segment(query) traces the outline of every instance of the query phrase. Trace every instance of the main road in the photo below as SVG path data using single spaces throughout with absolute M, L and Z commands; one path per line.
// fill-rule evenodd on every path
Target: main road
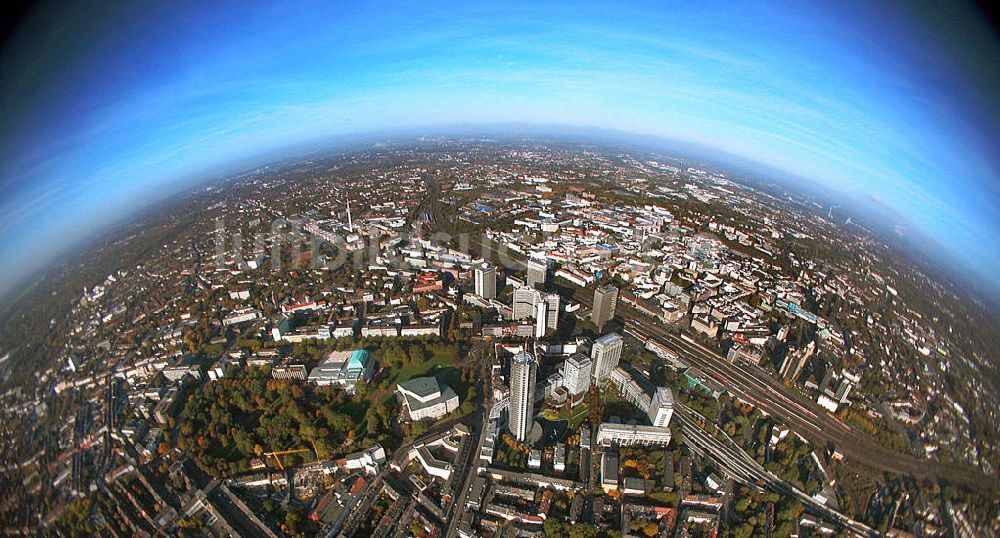
M 491 362 L 486 361 L 483 346 L 477 346 L 472 351 L 474 355 L 473 361 L 478 371 L 476 376 L 477 394 L 479 401 L 475 415 L 479 419 L 470 421 L 478 425 L 478 433 L 475 444 L 471 445 L 469 458 L 461 468 L 456 468 L 454 472 L 460 472 L 464 474 L 459 481 L 456 499 L 449 512 L 455 514 L 447 520 L 446 538 L 453 538 L 458 535 L 458 529 L 467 508 L 466 503 L 473 479 L 477 474 L 477 468 L 489 418 L 486 408 L 492 393 L 485 380 L 490 380 L 490 368 Z M 477 431 L 477 427 L 471 427 L 473 434 Z

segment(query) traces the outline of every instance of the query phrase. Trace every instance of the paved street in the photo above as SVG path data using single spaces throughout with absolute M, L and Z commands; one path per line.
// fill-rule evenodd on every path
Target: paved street
M 472 480 L 476 474 L 480 451 L 485 436 L 488 419 L 489 386 L 484 382 L 490 379 L 489 374 L 490 362 L 485 360 L 486 356 L 482 347 L 477 347 L 472 358 L 477 367 L 477 393 L 480 401 L 474 416 L 479 420 L 471 420 L 467 423 L 478 423 L 472 429 L 473 435 L 476 435 L 476 441 L 470 448 L 468 460 L 465 467 L 456 470 L 463 477 L 459 483 L 456 499 L 452 506 L 452 515 L 447 522 L 448 526 L 446 533 L 446 538 L 452 538 L 458 535 L 458 527 L 466 511 L 466 504 Z

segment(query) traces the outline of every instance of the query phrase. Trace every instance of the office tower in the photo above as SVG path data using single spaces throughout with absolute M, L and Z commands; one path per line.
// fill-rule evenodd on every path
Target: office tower
M 799 351 L 789 351 L 784 359 L 779 370 L 779 376 L 783 379 L 787 379 L 796 381 L 801 371 L 808 360 L 808 355 Z
M 513 357 L 511 367 L 511 377 L 510 408 L 508 429 L 517 441 L 525 441 L 531 429 L 533 422 L 533 408 L 537 366 L 533 355 L 522 351 Z
M 596 382 L 599 383 L 608 377 L 612 371 L 618 365 L 623 345 L 623 338 L 615 332 L 611 332 L 595 340 L 592 349 L 591 357 L 594 363 L 593 375 Z
M 482 265 L 475 268 L 474 275 L 474 288 L 475 294 L 485 299 L 494 299 L 496 296 L 496 269 L 488 264 L 484 262 Z
M 531 259 L 527 263 L 527 287 L 534 288 L 545 283 L 547 275 L 547 262 Z
M 808 345 L 802 350 L 790 350 L 787 354 L 778 373 L 782 379 L 788 379 L 794 382 L 797 380 L 802 370 L 815 350 L 815 341 L 810 341 Z
M 596 289 L 594 295 L 592 315 L 592 320 L 600 331 L 606 323 L 614 317 L 618 296 L 619 289 L 611 285 L 606 285 Z
M 841 381 L 835 394 L 835 399 L 838 403 L 842 404 L 846 401 L 851 390 L 853 386 L 849 379 L 844 378 Z
M 545 336 L 547 325 L 547 317 L 548 303 L 544 301 L 539 301 L 536 306 L 535 321 L 535 332 L 534 334 L 535 338 L 542 338 Z
M 657 387 L 650 404 L 650 408 L 646 411 L 649 419 L 653 426 L 664 427 L 668 426 L 673 413 L 674 403 L 674 398 L 671 389 L 666 387 Z
M 513 317 L 517 320 L 523 320 L 532 317 L 536 314 L 536 306 L 540 300 L 540 293 L 529 287 L 519 287 L 514 290 L 512 307 L 513 313 Z
M 550 294 L 545 297 L 545 302 L 547 306 L 546 328 L 554 330 L 558 328 L 558 324 L 560 311 L 560 296 L 557 294 Z
M 593 364 L 590 358 L 581 353 L 575 353 L 565 360 L 563 368 L 563 385 L 571 395 L 576 395 L 587 391 L 591 384 L 592 366 Z

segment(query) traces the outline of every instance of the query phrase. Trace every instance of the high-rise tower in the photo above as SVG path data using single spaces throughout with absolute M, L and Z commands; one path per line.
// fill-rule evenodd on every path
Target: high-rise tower
M 535 316 L 538 303 L 541 299 L 538 291 L 528 287 L 519 287 L 514 290 L 512 304 L 513 317 L 518 320 L 523 320 Z
M 496 269 L 487 263 L 481 265 L 476 267 L 474 273 L 474 284 L 475 294 L 485 299 L 494 299 L 496 296 Z
M 526 440 L 533 424 L 533 411 L 537 364 L 532 353 L 522 352 L 513 357 L 511 367 L 510 411 L 508 428 L 515 439 L 522 442 Z
M 561 304 L 561 297 L 557 294 L 550 294 L 545 296 L 543 300 L 547 304 L 546 321 L 546 328 L 549 329 L 554 330 L 558 328 L 559 319 Z
M 587 391 L 591 384 L 592 362 L 590 358 L 581 353 L 574 353 L 565 360 L 562 373 L 563 377 L 563 385 L 571 395 L 577 395 Z
M 614 317 L 619 291 L 615 286 L 610 285 L 606 285 L 596 289 L 594 295 L 592 315 L 592 320 L 600 331 L 603 327 L 608 321 Z
M 594 363 L 593 374 L 595 381 L 599 383 L 608 377 L 612 371 L 618 365 L 623 345 L 623 338 L 615 332 L 611 332 L 599 338 L 593 343 L 591 357 Z
M 540 301 L 536 304 L 535 325 L 535 332 L 534 334 L 535 338 L 543 338 L 545 335 L 547 326 L 548 310 L 548 303 L 545 301 Z
M 533 259 L 527 261 L 527 266 L 526 285 L 529 287 L 534 288 L 545 283 L 547 279 L 547 272 L 548 268 L 546 262 Z

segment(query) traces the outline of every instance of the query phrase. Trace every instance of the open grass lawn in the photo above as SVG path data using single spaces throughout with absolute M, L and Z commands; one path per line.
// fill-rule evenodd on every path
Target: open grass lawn
M 417 377 L 431 375 L 435 375 L 447 367 L 455 365 L 458 361 L 458 354 L 446 353 L 433 355 L 429 360 L 420 362 L 414 361 L 400 369 L 396 374 L 393 383 L 401 383 Z
M 569 417 L 569 422 L 568 431 L 572 432 L 576 432 L 585 421 L 587 420 L 589 409 L 588 405 L 581 405 L 574 409 L 575 413 Z
M 458 391 L 462 397 L 464 393 L 457 390 L 460 372 L 455 366 L 460 362 L 460 355 L 456 352 L 434 353 L 429 359 L 422 361 L 413 361 L 399 369 L 388 373 L 385 379 L 379 383 L 380 389 L 370 394 L 373 399 L 380 400 L 394 392 L 397 384 L 405 382 L 417 377 L 432 376 L 445 373 L 444 381 Z
M 549 412 L 545 417 L 553 421 L 564 420 L 568 421 L 568 427 L 567 431 L 574 432 L 579 429 L 580 425 L 587 419 L 589 408 L 588 403 L 581 403 L 575 407 L 569 408 L 569 407 L 560 409 L 558 412 Z

